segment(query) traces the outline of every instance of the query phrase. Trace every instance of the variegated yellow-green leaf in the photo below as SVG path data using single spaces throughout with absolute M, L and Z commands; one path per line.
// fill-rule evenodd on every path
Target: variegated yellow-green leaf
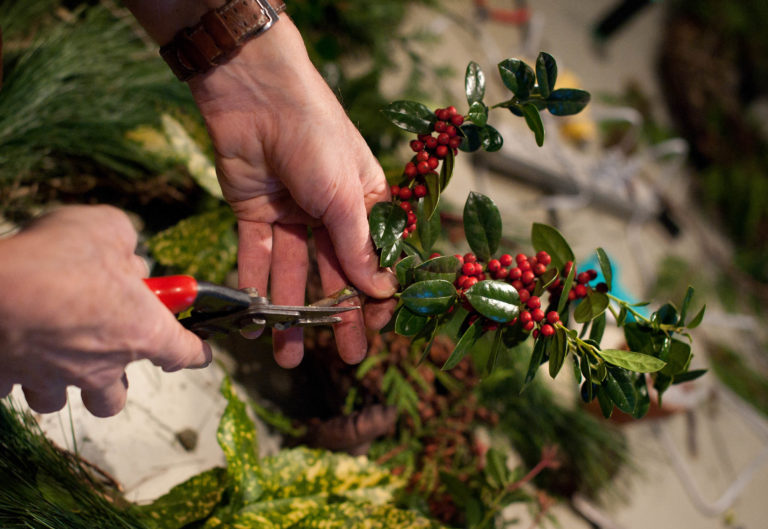
M 328 505 L 296 525 L 291 529 L 344 529 L 348 528 L 363 529 L 437 529 L 443 526 L 422 516 L 416 512 L 399 509 L 391 505 L 374 506 L 369 504 L 358 504 L 347 502 Z
M 221 391 L 228 403 L 220 421 L 217 433 L 218 442 L 224 452 L 227 462 L 227 467 L 231 482 L 231 495 L 230 502 L 234 504 L 246 504 L 254 502 L 262 495 L 262 489 L 259 478 L 259 464 L 256 431 L 253 423 L 247 414 L 245 405 L 236 395 L 228 377 L 222 383 Z
M 217 209 L 184 219 L 176 225 L 156 235 L 149 240 L 148 244 L 154 258 L 161 264 L 175 268 L 181 273 L 189 274 L 201 280 L 221 282 L 233 267 L 237 257 L 237 237 L 234 230 L 235 218 L 229 206 L 222 206 Z
M 212 512 L 221 499 L 222 495 L 228 484 L 226 470 L 222 468 L 214 468 L 195 476 L 171 489 L 168 493 L 157 499 L 151 504 L 138 507 L 139 513 L 146 525 L 152 529 L 177 529 L 196 521 L 204 519 Z

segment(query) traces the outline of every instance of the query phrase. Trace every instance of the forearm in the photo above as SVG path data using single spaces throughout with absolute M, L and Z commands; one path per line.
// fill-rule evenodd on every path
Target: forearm
M 153 39 L 160 45 L 167 44 L 180 29 L 195 25 L 205 13 L 224 4 L 226 0 L 124 0 L 124 4 L 129 8 L 139 22 Z

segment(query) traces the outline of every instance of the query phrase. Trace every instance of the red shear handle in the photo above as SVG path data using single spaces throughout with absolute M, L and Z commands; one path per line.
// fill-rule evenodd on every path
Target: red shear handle
M 192 307 L 198 295 L 198 282 L 194 277 L 186 275 L 174 275 L 172 276 L 155 277 L 143 279 L 147 286 L 155 293 L 162 303 L 168 307 L 175 315 Z

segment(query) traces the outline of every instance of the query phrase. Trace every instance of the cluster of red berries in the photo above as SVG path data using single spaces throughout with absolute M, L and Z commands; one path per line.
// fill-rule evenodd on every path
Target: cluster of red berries
M 455 255 L 461 264 L 461 268 L 454 283 L 463 306 L 472 313 L 475 320 L 480 317 L 467 301 L 463 293 L 479 282 L 489 278 L 506 281 L 517 289 L 520 298 L 521 308 L 519 316 L 505 325 L 513 326 L 519 323 L 524 331 L 531 332 L 536 339 L 539 335 L 552 336 L 555 332 L 555 327 L 560 321 L 560 314 L 555 310 L 545 310 L 541 297 L 533 294 L 551 262 L 551 256 L 543 250 L 533 256 L 527 256 L 521 253 L 513 257 L 509 254 L 504 254 L 497 258 L 492 259 L 484 266 L 473 253 Z M 588 283 L 597 277 L 596 270 L 590 269 L 577 274 L 574 270 L 576 283 L 568 294 L 569 301 L 585 297 L 588 292 Z M 558 275 L 547 287 L 550 308 L 557 305 L 563 288 L 563 277 L 567 277 L 574 264 L 568 261 Z M 489 331 L 498 329 L 497 323 L 488 320 L 483 322 L 483 329 Z M 595 288 L 600 290 L 602 283 Z M 431 257 L 440 255 L 435 253 Z
M 459 132 L 459 127 L 464 123 L 464 117 L 458 113 L 454 106 L 435 110 L 436 121 L 432 130 L 438 135 L 428 134 L 422 134 L 410 142 L 410 147 L 415 153 L 414 157 L 406 165 L 403 173 L 404 181 L 402 185 L 391 185 L 391 193 L 393 197 L 400 200 L 400 206 L 408 215 L 408 221 L 402 237 L 407 238 L 416 228 L 416 217 L 411 200 L 424 197 L 429 193 L 424 179 L 429 174 L 437 175 L 437 169 L 441 161 L 447 157 L 452 150 L 454 155 L 458 153 L 458 148 L 463 139 Z

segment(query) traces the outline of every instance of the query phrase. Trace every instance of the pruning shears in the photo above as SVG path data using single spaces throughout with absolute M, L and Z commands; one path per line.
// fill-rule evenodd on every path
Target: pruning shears
M 273 305 L 255 289 L 247 288 L 240 290 L 198 280 L 187 274 L 147 278 L 143 281 L 175 315 L 191 310 L 188 316 L 180 318 L 182 325 L 204 339 L 214 334 L 221 333 L 227 334 L 233 331 L 257 331 L 269 326 L 282 330 L 292 327 L 299 327 L 334 324 L 341 321 L 337 314 L 360 308 L 356 306 L 339 307 L 334 305 L 359 294 L 353 289 L 348 287 L 326 298 L 307 306 L 295 306 Z

